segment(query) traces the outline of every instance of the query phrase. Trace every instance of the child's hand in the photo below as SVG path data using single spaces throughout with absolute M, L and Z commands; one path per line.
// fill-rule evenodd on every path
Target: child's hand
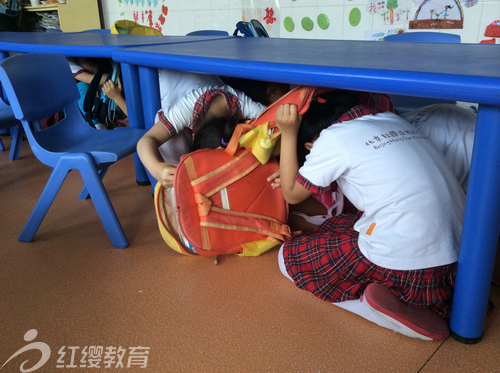
M 273 189 L 280 188 L 281 186 L 280 173 L 280 169 L 278 169 L 278 170 L 268 177 L 266 181 L 271 182 L 271 185 Z
M 108 80 L 103 84 L 102 89 L 103 93 L 111 99 L 116 101 L 116 99 L 122 96 L 123 96 L 123 89 L 122 84 L 120 80 L 118 80 L 118 85 L 116 85 L 112 80 Z
M 301 116 L 298 116 L 298 110 L 296 105 L 287 103 L 279 106 L 276 112 L 275 118 L 277 126 L 282 133 L 291 132 L 298 132 L 301 122 Z
M 178 165 L 177 163 L 163 163 L 160 172 L 158 180 L 162 186 L 166 188 L 171 187 L 173 186 L 174 176 L 176 169 Z

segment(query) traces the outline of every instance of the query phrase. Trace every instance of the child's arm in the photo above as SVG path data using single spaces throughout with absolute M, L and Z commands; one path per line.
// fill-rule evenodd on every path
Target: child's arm
M 118 79 L 118 86 L 111 80 L 106 81 L 102 88 L 103 93 L 116 103 L 120 108 L 124 114 L 128 116 L 125 98 L 123 93 L 123 89 L 121 79 Z
M 296 179 L 297 173 L 299 169 L 297 153 L 297 137 L 300 126 L 301 120 L 297 113 L 297 106 L 293 104 L 284 104 L 278 107 L 276 114 L 276 123 L 281 132 L 280 174 L 281 187 L 285 200 L 291 204 L 296 204 L 301 202 L 308 198 L 312 193 L 301 185 Z
M 170 139 L 171 135 L 161 122 L 157 122 L 139 141 L 137 145 L 137 152 L 143 164 L 154 178 L 158 180 L 163 187 L 169 187 L 173 186 L 173 178 L 177 165 L 178 164 L 164 162 L 160 159 L 158 147 Z
M 84 83 L 90 84 L 95 76 L 96 75 L 85 71 L 83 71 L 75 75 L 75 79 L 79 81 L 86 82 Z M 101 85 L 105 82 L 107 78 L 107 74 L 103 74 L 103 75 L 101 78 L 99 85 Z

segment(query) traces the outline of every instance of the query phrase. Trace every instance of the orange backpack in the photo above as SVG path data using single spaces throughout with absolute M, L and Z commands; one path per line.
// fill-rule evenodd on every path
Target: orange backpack
M 299 107 L 300 114 L 306 111 L 314 94 L 322 89 L 301 86 L 291 91 L 263 111 L 260 116 L 250 123 L 238 125 L 226 149 L 204 149 L 182 156 L 174 177 L 174 187 L 165 189 L 158 183 L 155 189 L 155 206 L 160 232 L 168 246 L 177 251 L 188 255 L 211 256 L 235 253 L 244 256 L 257 256 L 283 242 L 292 236 L 290 230 L 286 224 L 288 216 L 288 207 L 280 189 L 273 189 L 267 179 L 272 174 L 279 169 L 278 161 L 270 156 L 278 154 L 275 146 L 279 138 L 279 132 L 274 121 L 277 108 L 283 102 L 296 103 Z
M 189 255 L 210 256 L 235 253 L 245 256 L 256 256 L 272 248 L 290 237 L 290 230 L 286 223 L 288 215 L 288 206 L 283 197 L 280 189 L 273 189 L 266 179 L 280 167 L 275 159 L 263 166 L 248 150 L 240 149 L 233 157 L 223 149 L 202 149 L 182 156 L 175 175 L 173 188 L 165 189 L 158 183 L 155 189 L 155 203 L 160 231 L 167 244 L 176 251 Z

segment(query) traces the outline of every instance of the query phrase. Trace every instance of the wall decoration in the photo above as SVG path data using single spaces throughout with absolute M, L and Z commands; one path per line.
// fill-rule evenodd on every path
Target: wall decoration
M 327 15 L 321 12 L 316 18 L 316 22 L 318 27 L 322 30 L 327 30 L 330 25 L 330 21 Z M 315 23 L 310 17 L 304 16 L 300 22 L 301 27 L 306 31 L 313 31 Z M 285 30 L 289 32 L 293 32 L 295 28 L 295 23 L 292 17 L 288 16 L 284 18 L 283 23 Z
M 159 4 L 159 0 L 117 0 L 120 6 L 135 6 L 136 10 L 134 9 L 132 13 L 132 17 L 135 22 L 152 27 L 161 32 L 164 24 L 165 24 L 168 13 L 168 6 L 164 4 L 166 0 L 161 0 L 162 4 Z M 119 15 L 124 16 L 126 12 L 123 12 Z
M 314 25 L 313 21 L 308 17 L 303 17 L 301 22 L 302 28 L 306 31 L 310 31 L 313 29 Z
M 260 21 L 271 37 L 286 37 L 327 38 L 361 40 L 381 40 L 384 36 L 401 30 L 416 31 L 420 29 L 442 29 L 452 33 L 459 33 L 464 43 L 493 43 L 500 44 L 500 38 L 484 35 L 487 27 L 500 17 L 500 0 L 300 0 L 106 0 L 102 2 L 105 12 L 103 18 L 108 28 L 118 19 L 129 19 L 172 35 L 184 35 L 194 28 L 205 29 L 221 29 L 232 33 L 238 20 L 250 20 L 254 18 Z
M 361 18 L 361 11 L 358 9 L 360 8 L 354 8 L 350 11 L 349 16 L 349 22 L 351 26 L 355 27 L 360 24 Z
M 405 22 L 409 20 L 410 9 L 414 6 L 409 0 L 370 0 L 367 4 L 366 8 L 369 14 L 374 15 L 379 14 L 383 19 L 383 23 L 387 25 L 392 25 Z
M 381 41 L 387 36 L 395 34 L 405 33 L 406 31 L 405 29 L 397 27 L 393 27 L 389 28 L 380 30 L 367 30 L 365 33 L 365 40 L 376 41 Z
M 480 44 L 496 44 L 496 39 L 500 37 L 500 20 L 495 20 L 495 21 L 488 25 L 484 33 L 484 36 L 489 37 L 493 38 L 492 39 L 484 40 L 480 41 Z
M 284 24 L 285 30 L 289 32 L 293 32 L 295 28 L 295 25 L 293 20 L 291 17 L 287 16 L 284 20 Z
M 252 19 L 256 19 L 260 21 L 266 29 L 270 37 L 279 37 L 279 0 L 242 0 L 242 20 L 247 21 Z M 294 25 L 292 19 L 292 26 L 289 25 L 293 31 Z
M 463 5 L 466 7 L 471 7 L 475 5 L 477 5 L 479 0 L 462 0 Z
M 415 13 L 414 20 L 410 21 L 409 25 L 410 29 L 463 29 L 463 10 L 459 0 L 423 0 Z
M 319 27 L 323 30 L 325 30 L 329 28 L 330 22 L 328 16 L 324 14 L 319 14 L 317 18 L 317 22 Z

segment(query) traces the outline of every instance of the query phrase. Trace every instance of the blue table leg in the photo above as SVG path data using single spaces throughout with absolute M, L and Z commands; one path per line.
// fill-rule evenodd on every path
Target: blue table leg
M 145 128 L 150 129 L 154 124 L 155 115 L 161 107 L 161 101 L 159 83 L 158 68 L 144 67 L 140 66 L 139 69 L 140 84 L 142 96 L 148 99 L 143 101 L 143 109 Z
M 141 91 L 138 70 L 137 66 L 123 63 L 121 65 L 123 80 L 129 123 L 130 127 L 145 129 L 144 122 Z M 149 185 L 150 182 L 145 169 L 136 152 L 133 154 L 136 174 L 136 180 L 139 185 Z
M 143 103 L 143 118 L 146 129 L 150 129 L 154 124 L 154 120 L 157 112 L 161 107 L 161 98 L 160 94 L 158 70 L 157 68 L 145 67 L 139 66 L 139 73 L 142 97 L 148 98 Z M 154 195 L 154 188 L 157 182 L 155 178 L 147 172 L 148 176 L 152 186 Z
M 462 343 L 476 343 L 482 338 L 487 308 L 497 244 L 500 231 L 500 107 L 480 105 L 478 115 L 468 189 L 458 266 L 452 313 L 450 325 L 453 337 Z

